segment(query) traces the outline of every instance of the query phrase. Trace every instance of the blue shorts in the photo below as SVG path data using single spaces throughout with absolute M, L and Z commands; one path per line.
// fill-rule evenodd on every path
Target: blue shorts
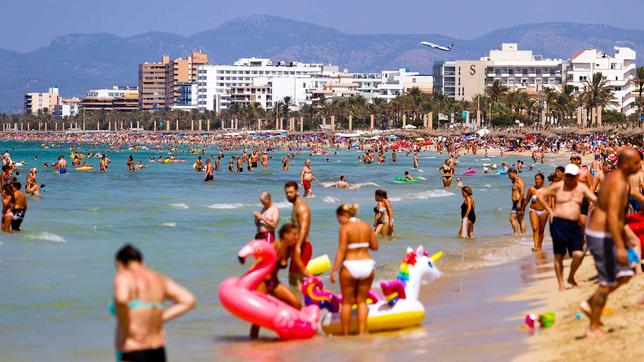
M 67 171 L 67 169 L 65 168 L 59 168 L 59 174 L 61 174 L 61 175 L 66 173 Z
M 550 232 L 553 243 L 553 251 L 555 255 L 565 255 L 567 250 L 569 256 L 572 256 L 573 252 L 578 251 L 583 251 L 583 238 L 581 228 L 579 222 L 555 217 L 550 225 Z
M 610 235 L 604 232 L 590 230 L 586 229 L 586 238 L 588 247 L 595 260 L 595 264 L 598 275 L 598 281 L 600 285 L 609 286 L 616 286 L 618 278 L 633 276 L 635 271 L 629 266 L 622 266 L 617 262 L 615 245 Z

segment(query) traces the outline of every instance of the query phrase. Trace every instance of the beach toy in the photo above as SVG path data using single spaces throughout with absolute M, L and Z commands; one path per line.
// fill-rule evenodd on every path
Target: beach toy
M 83 166 L 81 167 L 77 167 L 73 170 L 78 171 L 89 171 L 93 170 L 93 166 Z
M 500 170 L 496 173 L 499 175 L 507 174 L 508 171 L 506 170 Z
M 582 318 L 582 314 L 580 313 L 576 313 L 575 316 L 576 319 L 580 319 Z
M 326 254 L 310 260 L 306 267 L 308 271 L 315 275 L 319 275 L 329 271 L 331 268 L 331 261 L 328 255 Z
M 548 312 L 543 314 L 539 315 L 539 323 L 542 328 L 548 328 L 553 326 L 555 322 L 555 313 L 553 312 Z
M 472 168 L 470 169 L 469 169 L 464 172 L 463 171 L 463 175 L 473 175 L 477 173 L 477 170 Z
M 305 301 L 305 305 L 317 304 L 320 309 L 326 309 L 332 313 L 338 313 L 340 304 L 342 303 L 343 298 L 341 294 L 336 294 L 330 291 L 324 289 L 323 281 L 316 277 L 307 277 L 303 282 L 301 288 Z M 380 302 L 384 299 L 377 291 L 371 289 L 368 294 L 367 301 L 368 305 Z M 357 309 L 357 305 L 353 304 L 352 309 Z
M 628 251 L 628 258 L 629 264 L 634 264 L 636 265 L 640 263 L 640 259 L 635 248 L 629 248 Z
M 165 159 L 161 162 L 164 164 L 168 164 L 172 161 L 169 159 Z
M 229 277 L 222 282 L 218 292 L 220 301 L 224 308 L 237 317 L 250 323 L 276 332 L 279 337 L 284 340 L 310 338 L 316 334 L 320 313 L 319 307 L 313 303 L 299 310 L 270 295 L 263 294 L 256 291 L 257 287 L 274 268 L 276 260 L 276 252 L 273 246 L 264 240 L 252 240 L 238 252 L 238 259 L 243 260 L 251 255 L 259 261 L 241 277 Z
M 524 319 L 525 324 L 529 327 L 527 328 L 534 329 L 535 327 L 535 323 L 537 319 L 537 316 L 534 314 L 526 314 L 525 318 Z
M 420 325 L 425 317 L 425 308 L 418 298 L 422 280 L 425 279 L 431 282 L 440 277 L 440 272 L 433 263 L 442 256 L 441 252 L 437 253 L 430 257 L 424 247 L 420 246 L 416 249 L 408 248 L 395 280 L 381 282 L 381 286 L 385 299 L 374 291 L 370 291 L 369 298 L 374 302 L 368 305 L 368 313 L 367 332 L 374 332 L 407 328 Z M 328 334 L 335 335 L 342 334 L 339 312 L 331 312 L 324 317 L 321 324 L 323 331 Z M 355 334 L 358 330 L 356 314 L 354 309 L 350 325 L 350 333 Z M 307 304 L 307 293 L 303 291 L 305 295 L 305 304 Z M 336 295 L 336 301 L 341 296 Z
M 396 181 L 398 181 L 410 183 L 416 183 L 417 181 L 416 179 L 412 179 L 412 180 L 406 178 L 402 176 L 398 176 L 393 179 Z

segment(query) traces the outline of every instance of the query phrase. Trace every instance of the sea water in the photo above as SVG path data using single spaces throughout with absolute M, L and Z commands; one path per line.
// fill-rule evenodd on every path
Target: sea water
M 141 249 L 148 265 L 171 277 L 195 293 L 199 303 L 194 310 L 167 326 L 169 356 L 174 360 L 266 359 L 287 360 L 303 352 L 302 344 L 284 343 L 267 346 L 246 340 L 249 326 L 226 312 L 218 302 L 217 287 L 225 277 L 242 274 L 248 265 L 239 265 L 236 252 L 255 235 L 252 213 L 261 208 L 258 198 L 262 191 L 269 191 L 283 216 L 290 216 L 291 207 L 284 197 L 283 184 L 297 178 L 307 154 L 298 155 L 288 172 L 281 171 L 280 162 L 284 152 L 274 152 L 270 169 L 260 167 L 252 172 L 232 173 L 227 171 L 227 161 L 232 154 L 239 155 L 240 151 L 226 151 L 221 171 L 216 172 L 212 183 L 203 183 L 203 173 L 196 173 L 191 166 L 196 157 L 183 148 L 178 158 L 188 160 L 182 164 L 149 163 L 148 158 L 168 154 L 153 152 L 108 152 L 112 161 L 108 173 L 98 173 L 98 159 L 86 159 L 96 170 L 89 172 L 70 172 L 62 176 L 43 166 L 44 161 L 53 164 L 59 155 L 65 155 L 70 163 L 68 144 L 43 149 L 36 143 L 6 143 L 0 143 L 0 151 L 9 150 L 14 160 L 27 162 L 19 177 L 23 183 L 29 168 L 38 167 L 38 182 L 46 184 L 46 190 L 39 199 L 28 197 L 29 207 L 21 233 L 0 235 L 0 357 L 4 361 L 33 360 L 61 360 L 106 361 L 113 355 L 114 320 L 106 310 L 112 294 L 113 260 L 115 251 L 125 243 L 132 243 Z M 499 264 L 530 253 L 532 242 L 530 236 L 512 237 L 509 222 L 511 183 L 506 175 L 482 174 L 480 164 L 485 163 L 513 163 L 520 159 L 530 166 L 532 160 L 521 157 L 460 156 L 456 176 L 473 188 L 476 207 L 475 241 L 457 239 L 462 198 L 458 187 L 443 188 L 438 168 L 446 156 L 424 151 L 420 158 L 420 170 L 411 169 L 412 158 L 399 152 L 397 163 L 392 163 L 389 154 L 386 165 L 356 163 L 359 151 L 342 149 L 337 156 L 311 156 L 313 173 L 323 183 L 332 183 L 345 174 L 348 182 L 362 186 L 354 190 L 340 190 L 313 183 L 314 197 L 306 200 L 312 211 L 311 239 L 315 255 L 329 254 L 333 258 L 336 250 L 338 225 L 333 212 L 340 203 L 357 203 L 361 206 L 359 217 L 370 223 L 373 219 L 374 191 L 379 188 L 387 190 L 394 207 L 395 237 L 380 240 L 380 251 L 372 253 L 377 263 L 377 279 L 393 278 L 407 246 L 424 245 L 430 252 L 443 251 L 447 254 L 437 265 L 448 275 L 463 269 Z M 538 169 L 550 174 L 557 160 L 521 173 L 529 188 Z M 136 161 L 142 160 L 147 168 L 127 173 L 126 159 L 131 153 Z M 402 175 L 405 170 L 421 180 L 416 183 L 395 182 L 393 177 Z M 324 336 L 305 343 L 308 349 L 328 344 Z M 477 175 L 459 176 L 468 167 L 479 167 Z M 341 355 L 350 346 L 338 344 L 335 351 Z M 424 338 L 421 328 L 408 338 Z M 107 151 L 104 146 L 91 146 L 93 150 Z M 338 289 L 324 277 L 327 287 Z M 270 332 L 262 332 L 267 339 L 273 336 Z M 211 147 L 206 155 L 218 153 Z

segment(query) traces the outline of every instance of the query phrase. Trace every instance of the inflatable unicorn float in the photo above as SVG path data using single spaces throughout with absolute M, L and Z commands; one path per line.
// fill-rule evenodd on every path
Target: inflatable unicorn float
M 224 280 L 219 287 L 219 296 L 221 304 L 232 314 L 245 321 L 276 332 L 281 339 L 296 339 L 309 338 L 316 334 L 320 315 L 320 311 L 318 305 L 309 305 L 300 310 L 296 309 L 272 296 L 260 293 L 256 291 L 259 284 L 274 268 L 277 256 L 274 247 L 265 240 L 252 240 L 238 252 L 238 257 L 241 262 L 250 256 L 255 257 L 258 262 L 240 278 L 230 277 Z
M 371 290 L 369 295 L 367 331 L 374 332 L 406 328 L 421 325 L 425 315 L 425 306 L 417 299 L 423 279 L 433 283 L 441 274 L 434 264 L 444 253 L 438 252 L 430 257 L 428 252 L 420 245 L 417 249 L 408 248 L 395 280 L 380 282 L 384 298 L 374 290 Z M 326 334 L 342 334 L 339 312 L 339 307 L 343 296 L 324 290 L 322 281 L 316 277 L 310 277 L 305 280 L 302 286 L 306 306 L 318 306 L 330 312 L 322 319 L 321 326 Z M 357 333 L 358 327 L 354 309 L 350 327 L 350 333 Z

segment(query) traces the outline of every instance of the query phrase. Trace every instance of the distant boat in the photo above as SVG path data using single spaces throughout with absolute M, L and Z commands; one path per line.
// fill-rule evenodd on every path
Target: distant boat
M 451 44 L 448 46 L 444 46 L 437 44 L 425 41 L 421 42 L 421 45 L 432 48 L 433 49 L 437 49 L 443 51 L 451 51 L 453 44 Z

